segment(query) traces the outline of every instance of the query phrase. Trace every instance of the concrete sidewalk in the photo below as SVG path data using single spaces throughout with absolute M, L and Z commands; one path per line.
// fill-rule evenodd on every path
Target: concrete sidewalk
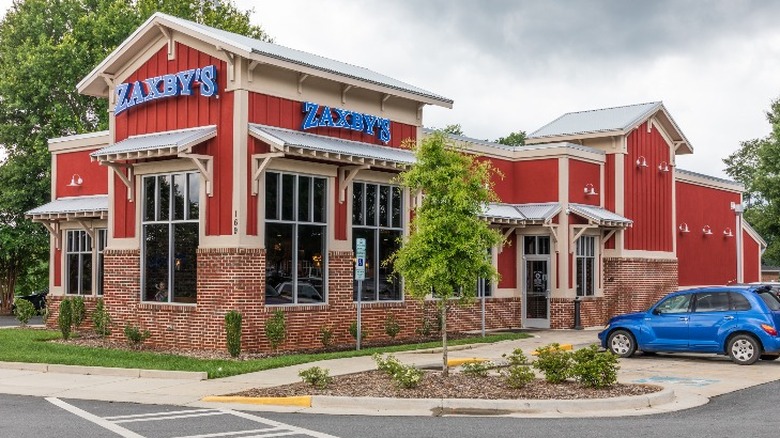
M 641 356 L 622 360 L 618 381 L 625 383 L 649 383 L 663 386 L 666 390 L 654 396 L 596 400 L 556 401 L 509 401 L 470 400 L 460 401 L 313 397 L 309 406 L 281 406 L 258 404 L 228 404 L 202 401 L 205 397 L 239 392 L 253 388 L 275 386 L 300 381 L 298 371 L 314 366 L 327 368 L 331 375 L 341 375 L 375 369 L 375 364 L 370 357 L 329 360 L 211 380 L 197 380 L 199 376 L 186 373 L 176 375 L 161 373 L 154 377 L 139 377 L 137 370 L 124 373 L 111 369 L 69 367 L 37 368 L 28 364 L 0 363 L 0 393 L 67 398 L 206 407 L 226 407 L 244 410 L 370 415 L 435 415 L 467 412 L 486 415 L 493 414 L 530 417 L 603 416 L 641 415 L 689 408 L 706 403 L 713 396 L 764 383 L 780 378 L 780 364 L 761 361 L 751 366 L 737 366 L 725 357 L 697 355 L 658 355 L 650 357 Z M 532 338 L 452 349 L 449 354 L 451 359 L 474 357 L 500 361 L 502 355 L 520 347 L 527 355 L 538 347 L 552 343 L 571 344 L 576 348 L 597 342 L 596 330 L 530 330 Z M 441 365 L 441 351 L 396 353 L 396 357 L 404 363 L 427 367 Z

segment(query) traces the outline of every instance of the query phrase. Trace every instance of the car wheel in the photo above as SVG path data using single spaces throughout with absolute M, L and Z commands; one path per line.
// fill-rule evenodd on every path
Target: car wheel
M 762 354 L 760 357 L 761 360 L 769 361 L 773 361 L 778 359 L 779 357 L 780 359 L 780 354 Z
M 757 340 L 753 336 L 742 334 L 732 337 L 729 342 L 727 350 L 732 361 L 741 365 L 749 365 L 755 363 L 759 358 L 761 354 L 761 348 Z
M 630 357 L 636 350 L 636 343 L 632 334 L 625 330 L 616 330 L 609 336 L 607 345 L 609 350 L 616 355 L 623 358 Z

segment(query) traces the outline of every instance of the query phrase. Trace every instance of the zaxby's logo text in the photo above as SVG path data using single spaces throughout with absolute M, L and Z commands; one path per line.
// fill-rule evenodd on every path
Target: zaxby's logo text
M 118 115 L 128 109 L 153 100 L 183 95 L 188 96 L 193 94 L 194 85 L 199 83 L 199 95 L 206 97 L 215 96 L 217 91 L 216 80 L 216 68 L 214 64 L 200 68 L 191 69 L 172 74 L 160 76 L 130 83 L 119 84 L 116 89 L 117 101 L 114 113 Z
M 387 144 L 391 139 L 390 126 L 390 120 L 386 118 L 381 118 L 373 115 L 360 113 L 338 108 L 332 108 L 314 103 L 310 102 L 303 102 L 303 111 L 305 114 L 302 129 L 306 130 L 321 127 L 326 127 L 347 129 L 355 131 L 360 131 L 373 136 L 377 135 L 378 130 L 378 137 L 383 143 Z

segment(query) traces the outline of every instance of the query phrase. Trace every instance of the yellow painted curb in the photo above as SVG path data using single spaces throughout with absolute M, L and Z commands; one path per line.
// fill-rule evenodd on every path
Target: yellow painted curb
M 487 362 L 488 360 L 489 359 L 479 358 L 462 358 L 458 359 L 448 359 L 447 363 L 448 367 L 456 367 L 462 365 L 466 363 L 474 363 Z
M 254 397 L 232 396 L 207 396 L 202 399 L 203 402 L 234 403 L 264 405 L 297 406 L 300 407 L 311 407 L 312 403 L 312 396 L 306 396 L 274 397 Z
M 560 344 L 559 347 L 560 350 L 569 351 L 573 350 L 573 345 L 571 344 Z M 533 356 L 538 356 L 538 350 L 534 350 L 534 351 L 530 353 Z

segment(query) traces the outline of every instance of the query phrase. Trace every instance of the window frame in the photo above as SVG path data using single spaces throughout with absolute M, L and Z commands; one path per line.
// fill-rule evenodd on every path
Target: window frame
M 597 236 L 593 235 L 582 235 L 577 240 L 575 244 L 574 270 L 576 296 L 583 297 L 587 297 L 596 296 L 597 289 L 597 276 L 598 270 L 597 261 L 598 257 L 597 250 Z M 580 268 L 579 260 L 582 260 L 583 269 Z M 590 287 L 590 292 L 586 288 L 589 281 Z M 584 246 L 589 242 L 588 247 Z M 588 270 L 588 264 L 590 264 L 590 268 Z

